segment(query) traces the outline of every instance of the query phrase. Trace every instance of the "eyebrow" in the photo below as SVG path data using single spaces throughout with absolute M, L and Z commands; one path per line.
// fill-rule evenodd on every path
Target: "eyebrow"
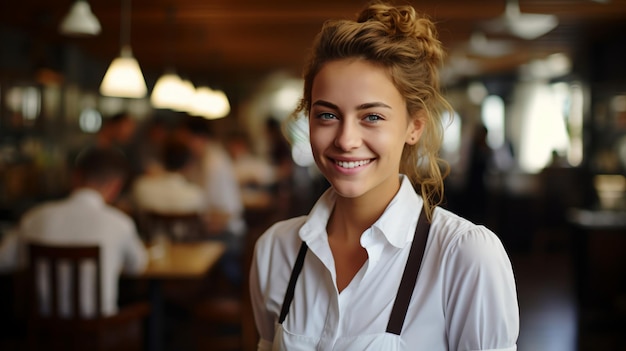
M 357 110 L 363 110 L 376 107 L 380 107 L 385 108 L 392 109 L 390 106 L 384 103 L 380 102 L 373 102 L 369 103 L 365 103 L 357 106 Z M 338 106 L 330 102 L 323 100 L 317 100 L 311 105 L 314 106 L 321 106 L 337 110 L 339 110 Z

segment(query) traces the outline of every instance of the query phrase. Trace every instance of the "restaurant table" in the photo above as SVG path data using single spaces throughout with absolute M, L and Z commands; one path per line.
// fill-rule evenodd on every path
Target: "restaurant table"
M 202 279 L 220 259 L 224 253 L 226 248 L 223 243 L 215 241 L 201 241 L 203 242 L 179 243 L 162 243 L 157 247 L 152 246 L 148 248 L 151 256 L 147 269 L 142 273 L 132 278 L 148 280 L 149 297 L 151 306 L 151 311 L 148 322 L 147 341 L 147 349 L 151 351 L 160 351 L 163 347 L 163 322 L 164 314 L 163 310 L 162 281 L 166 279 Z

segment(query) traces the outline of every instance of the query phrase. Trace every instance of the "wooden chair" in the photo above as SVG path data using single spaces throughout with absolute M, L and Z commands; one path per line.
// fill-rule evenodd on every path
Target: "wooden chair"
M 29 243 L 29 264 L 27 275 L 31 306 L 28 327 L 29 347 L 34 350 L 143 350 L 143 319 L 149 314 L 149 304 L 141 302 L 120 308 L 116 314 L 111 316 L 104 316 L 102 309 L 100 248 L 96 246 L 52 246 L 33 243 Z M 81 265 L 85 262 L 95 263 L 94 296 L 93 301 L 96 301 L 95 316 L 88 318 L 82 316 L 80 305 L 81 287 Z M 61 282 L 57 269 L 60 264 L 67 265 L 69 272 L 69 278 L 63 284 L 67 283 L 70 296 L 69 315 L 62 313 L 58 293 Z M 47 285 L 46 305 L 38 294 L 41 280 L 40 272 L 44 272 Z M 43 261 L 45 269 L 39 269 Z

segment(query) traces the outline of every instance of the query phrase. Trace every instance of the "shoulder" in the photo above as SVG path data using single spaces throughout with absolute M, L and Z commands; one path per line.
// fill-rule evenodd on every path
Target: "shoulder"
M 519 328 L 519 314 L 515 281 L 510 260 L 499 238 L 488 228 L 475 224 L 448 211 L 438 209 L 435 214 L 431 231 L 435 240 L 433 244 L 439 245 L 439 256 L 436 264 L 442 289 L 443 306 L 445 311 L 449 345 L 451 349 L 473 349 L 514 350 Z
M 449 261 L 452 260 L 464 265 L 500 264 L 503 260 L 508 261 L 508 257 L 499 237 L 492 231 L 484 226 L 475 224 L 451 212 L 441 208 L 437 208 L 434 215 L 431 230 L 435 242 L 441 249 L 442 259 Z
M 301 240 L 298 234 L 299 230 L 305 222 L 307 218 L 306 216 L 300 216 L 278 222 L 274 224 L 263 233 L 259 238 L 256 243 L 255 253 L 257 257 L 257 261 L 265 261 L 271 259 L 273 260 L 281 258 L 287 260 L 298 253 L 296 249 L 294 253 L 294 247 L 299 247 Z
M 55 200 L 39 204 L 29 209 L 21 216 L 20 221 L 20 226 L 24 226 L 37 221 L 41 219 L 49 216 L 53 216 L 57 209 L 62 207 L 62 204 L 66 201 L 62 200 Z
M 126 213 L 115 207 L 108 205 L 106 205 L 103 210 L 102 213 L 106 220 L 111 224 L 122 230 L 122 232 L 126 232 L 135 233 L 135 223 L 133 219 Z
M 263 233 L 256 242 L 255 247 L 255 263 L 261 268 L 265 268 L 268 272 L 274 267 L 291 266 L 294 261 L 302 242 L 299 232 L 303 225 L 307 221 L 307 216 L 301 216 L 280 221 L 274 224 Z

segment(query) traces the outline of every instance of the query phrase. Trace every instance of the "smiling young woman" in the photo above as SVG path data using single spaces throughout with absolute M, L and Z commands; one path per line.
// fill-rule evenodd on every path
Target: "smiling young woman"
M 279 222 L 266 231 L 257 242 L 250 275 L 250 289 L 256 322 L 260 335 L 259 350 L 515 350 L 519 327 L 516 289 L 510 261 L 497 236 L 485 227 L 476 225 L 438 206 L 443 192 L 443 167 L 438 155 L 442 140 L 442 111 L 451 109 L 439 90 L 438 70 L 443 54 L 433 23 L 410 7 L 377 2 L 368 5 L 355 20 L 328 21 L 314 42 L 312 55 L 304 73 L 305 81 L 303 100 L 293 116 L 308 115 L 311 146 L 316 164 L 332 187 L 320 198 L 308 215 Z

